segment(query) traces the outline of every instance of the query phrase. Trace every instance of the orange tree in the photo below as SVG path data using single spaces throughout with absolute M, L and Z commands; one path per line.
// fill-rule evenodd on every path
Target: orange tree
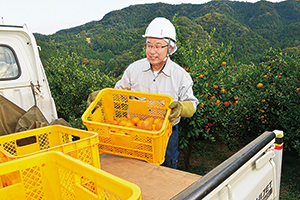
M 64 119 L 71 124 L 72 127 L 80 128 L 84 128 L 83 123 L 82 125 L 81 117 L 87 106 L 86 100 L 91 92 L 102 89 L 108 87 L 114 87 L 117 79 L 100 73 L 99 69 L 85 66 L 85 65 L 80 63 L 80 58 L 76 53 L 66 54 L 61 53 L 56 57 L 52 57 L 44 61 L 45 72 L 46 72 L 48 81 L 50 86 L 52 95 L 54 99 L 59 117 Z
M 300 107 L 299 109 L 300 101 L 300 73 L 299 69 L 300 65 L 300 55 L 296 52 L 293 54 L 283 54 L 281 50 L 275 49 L 271 49 L 266 54 L 264 58 L 266 67 L 267 67 L 269 75 L 270 83 L 272 86 L 272 96 L 275 99 L 271 102 L 269 102 L 270 106 L 270 111 L 275 117 L 270 119 L 273 127 L 278 127 L 282 129 L 285 133 L 285 150 L 296 150 L 300 156 Z
M 208 39 L 206 44 L 202 47 L 194 51 L 190 46 L 189 41 L 179 40 L 180 46 L 177 54 L 182 55 L 178 62 L 189 72 L 194 82 L 193 90 L 195 95 L 199 100 L 199 104 L 195 114 L 192 118 L 183 118 L 180 124 L 180 147 L 183 150 L 186 170 L 188 170 L 190 165 L 190 158 L 194 141 L 198 138 L 209 139 L 207 140 L 215 141 L 223 137 L 228 142 L 232 137 L 221 127 L 227 125 L 232 124 L 227 121 L 228 116 L 238 104 L 236 102 L 238 97 L 234 94 L 234 90 L 228 89 L 233 87 L 234 82 L 229 80 L 235 78 L 230 76 L 230 68 L 227 63 L 232 59 L 229 55 L 230 47 L 226 48 L 223 46 L 216 48 L 212 46 L 210 38 Z
M 200 102 L 196 112 L 192 118 L 183 118 L 180 124 L 180 148 L 183 150 L 186 170 L 189 169 L 190 158 L 193 147 L 193 144 L 196 139 L 206 139 L 214 142 L 225 143 L 231 150 L 244 145 L 265 131 L 271 131 L 275 129 L 279 129 L 285 131 L 285 139 L 287 146 L 300 152 L 299 121 L 299 96 L 300 92 L 299 79 L 299 56 L 295 55 L 291 56 L 284 54 L 279 50 L 275 50 L 271 49 L 265 53 L 261 63 L 256 65 L 252 64 L 248 65 L 234 62 L 234 58 L 230 54 L 231 46 L 225 47 L 222 45 L 215 47 L 211 39 L 214 33 L 212 33 L 204 46 L 200 47 L 196 50 L 192 49 L 189 41 L 185 41 L 181 36 L 175 20 L 175 26 L 177 30 L 179 48 L 177 54 L 172 58 L 189 72 L 194 82 L 193 92 Z

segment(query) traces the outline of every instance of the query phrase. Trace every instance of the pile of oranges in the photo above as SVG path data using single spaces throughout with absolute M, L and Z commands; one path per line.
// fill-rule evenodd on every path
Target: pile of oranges
M 105 122 L 105 123 L 110 124 L 122 126 L 127 127 L 140 129 L 152 131 L 158 131 L 162 128 L 163 122 L 163 120 L 158 118 L 155 119 L 151 117 L 149 117 L 144 120 L 140 119 L 137 117 L 135 117 L 131 119 L 124 117 L 120 118 L 118 118 L 114 120 Z

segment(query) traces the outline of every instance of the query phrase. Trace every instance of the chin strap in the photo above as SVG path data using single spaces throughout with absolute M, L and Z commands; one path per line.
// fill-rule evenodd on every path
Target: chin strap
M 169 52 L 171 44 L 171 40 L 172 39 L 168 38 L 164 40 L 168 43 L 167 51 L 167 54 L 163 61 L 160 63 L 158 64 L 162 64 L 161 63 L 166 61 L 168 57 L 174 53 L 176 51 L 177 47 L 176 43 L 174 41 L 173 44 L 174 46 L 172 50 L 170 51 Z

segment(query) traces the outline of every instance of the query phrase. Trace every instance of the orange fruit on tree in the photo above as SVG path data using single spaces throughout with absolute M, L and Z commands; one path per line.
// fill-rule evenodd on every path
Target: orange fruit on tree
M 226 65 L 226 62 L 223 62 L 220 64 L 225 65 Z
M 210 96 L 209 102 L 211 102 L 215 97 L 216 96 L 212 96 L 211 98 Z
M 258 83 L 257 86 L 257 88 L 262 88 L 263 86 L 263 84 L 262 83 Z
M 229 106 L 229 102 L 225 101 L 224 104 L 225 106 Z
M 218 88 L 218 85 L 214 85 L 213 88 L 216 89 Z
M 203 77 L 202 73 L 201 75 L 200 73 L 199 78 L 202 79 Z
M 225 93 L 225 89 L 221 89 L 220 91 L 221 93 Z

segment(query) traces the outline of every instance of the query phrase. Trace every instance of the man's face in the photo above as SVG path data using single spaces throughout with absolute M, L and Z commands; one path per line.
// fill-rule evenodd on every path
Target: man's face
M 152 65 L 154 68 L 159 67 L 164 65 L 164 62 L 163 62 L 167 54 L 168 47 L 167 49 L 168 44 L 164 39 L 156 38 L 148 38 L 146 44 L 146 56 L 149 61 Z

